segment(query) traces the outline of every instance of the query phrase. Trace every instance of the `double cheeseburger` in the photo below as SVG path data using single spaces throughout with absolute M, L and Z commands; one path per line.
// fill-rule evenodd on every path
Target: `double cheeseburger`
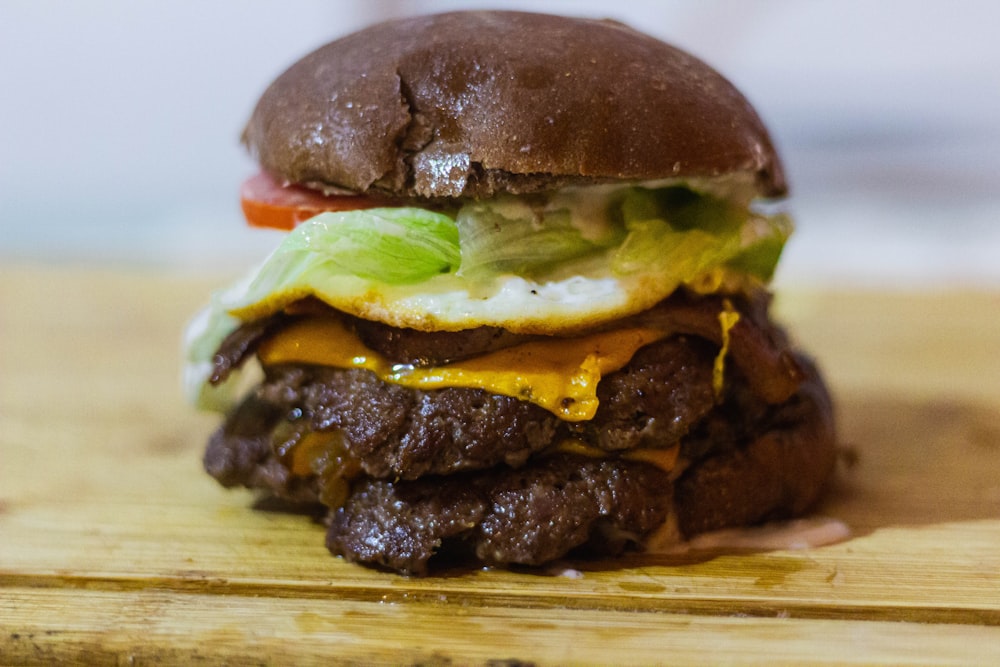
M 290 67 L 264 92 L 245 129 L 244 142 L 262 167 L 241 189 L 248 223 L 288 230 L 277 249 L 244 281 L 216 294 L 187 330 L 186 381 L 195 402 L 225 411 L 225 422 L 210 438 L 203 464 L 224 486 L 245 486 L 289 502 L 326 506 L 327 547 L 346 559 L 418 575 L 448 554 L 489 564 L 540 564 L 563 557 L 658 548 L 704 532 L 802 514 L 816 501 L 835 463 L 830 401 L 817 371 L 770 319 L 768 282 L 792 224 L 767 201 L 787 192 L 783 172 L 768 133 L 749 103 L 725 78 L 694 57 L 616 22 L 510 12 L 458 12 L 381 23 L 321 47 Z

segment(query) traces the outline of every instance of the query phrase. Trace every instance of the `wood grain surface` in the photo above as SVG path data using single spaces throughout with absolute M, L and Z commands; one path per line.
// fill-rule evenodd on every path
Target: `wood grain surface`
M 836 395 L 842 441 L 853 455 L 818 513 L 844 520 L 854 532 L 849 540 L 817 549 L 628 557 L 617 563 L 566 563 L 546 571 L 474 569 L 414 580 L 332 559 L 323 546 L 323 529 L 305 516 L 255 509 L 252 494 L 222 489 L 200 469 L 201 449 L 217 418 L 190 410 L 179 391 L 179 334 L 185 320 L 223 279 L 130 269 L 110 270 L 17 265 L 0 268 L 0 664 L 432 664 L 998 664 L 1000 659 L 1000 295 L 985 293 L 790 292 L 776 303 L 782 318 L 823 364 Z

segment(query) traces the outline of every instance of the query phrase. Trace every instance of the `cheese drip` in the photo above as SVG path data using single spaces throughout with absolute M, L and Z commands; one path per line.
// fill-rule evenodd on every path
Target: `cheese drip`
M 666 448 L 637 448 L 618 452 L 614 454 L 622 459 L 641 462 L 656 466 L 666 473 L 670 473 L 674 470 L 678 463 L 680 451 L 680 444 L 675 444 Z M 561 442 L 554 448 L 558 452 L 593 458 L 611 458 L 612 456 L 609 452 L 575 439 L 569 439 Z
M 722 342 L 721 347 L 714 361 L 713 368 L 713 388 L 716 398 L 721 398 L 724 387 L 725 360 L 730 346 L 730 330 L 740 321 L 740 313 L 734 309 L 730 300 L 724 299 L 724 309 L 717 315 L 720 326 Z
M 357 368 L 369 370 L 383 381 L 415 389 L 436 389 L 448 387 L 476 388 L 534 403 L 567 421 L 585 421 L 593 418 L 598 407 L 597 386 L 602 376 L 623 368 L 641 347 L 666 337 L 667 332 L 656 328 L 634 327 L 576 337 L 538 340 L 450 364 L 429 367 L 395 364 L 369 348 L 337 318 L 315 317 L 294 322 L 263 343 L 257 354 L 264 366 L 286 363 L 318 364 L 345 369 Z

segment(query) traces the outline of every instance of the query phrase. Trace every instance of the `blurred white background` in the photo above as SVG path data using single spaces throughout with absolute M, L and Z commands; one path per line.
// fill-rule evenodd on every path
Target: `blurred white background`
M 925 286 L 929 284 L 1000 285 L 1000 45 L 1000 2 L 959 0 L 946 3 L 851 0 L 804 2 L 785 0 L 500 2 L 425 0 L 161 2 L 114 0 L 79 2 L 1 0 L 0 5 L 0 261 L 41 261 L 237 269 L 260 257 L 275 241 L 270 233 L 243 228 L 237 204 L 237 185 L 255 169 L 237 141 L 241 128 L 261 90 L 290 63 L 321 43 L 385 17 L 462 8 L 503 7 L 618 18 L 694 52 L 728 76 L 754 103 L 775 135 L 794 189 L 791 205 L 799 226 L 778 278 L 783 283 Z

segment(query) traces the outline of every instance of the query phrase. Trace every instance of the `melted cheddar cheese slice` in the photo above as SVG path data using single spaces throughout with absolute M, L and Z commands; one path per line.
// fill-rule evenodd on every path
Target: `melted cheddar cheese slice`
M 614 454 L 622 459 L 643 462 L 656 466 L 665 472 L 670 473 L 676 466 L 679 460 L 680 448 L 679 443 L 672 446 L 663 448 L 642 447 L 618 452 Z M 559 452 L 594 458 L 609 458 L 611 453 L 578 440 L 569 439 L 559 443 L 555 449 Z
M 598 407 L 597 386 L 602 376 L 620 369 L 627 364 L 638 349 L 665 337 L 668 333 L 654 328 L 634 327 L 570 338 L 546 339 L 526 343 L 450 364 L 428 367 L 394 364 L 369 348 L 337 319 L 317 317 L 301 320 L 288 326 L 263 343 L 258 351 L 259 360 L 265 366 L 286 363 L 318 364 L 346 369 L 355 368 L 367 369 L 384 381 L 415 389 L 436 389 L 448 387 L 476 388 L 534 403 L 567 421 L 582 421 L 592 419 Z

